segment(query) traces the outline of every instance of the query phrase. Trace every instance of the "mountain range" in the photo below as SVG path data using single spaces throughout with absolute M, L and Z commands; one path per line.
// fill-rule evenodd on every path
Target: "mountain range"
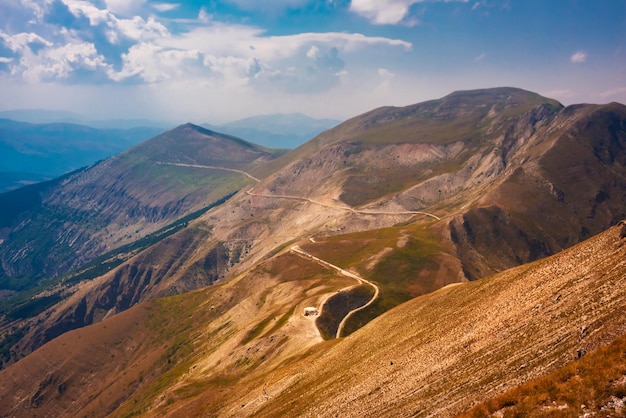
M 160 128 L 101 129 L 66 123 L 33 124 L 6 119 L 0 119 L 0 192 L 11 190 L 21 186 L 57 177 L 79 168 L 91 165 L 98 161 L 119 153 L 162 132 Z
M 36 110 L 0 111 L 0 193 L 53 178 L 90 165 L 121 152 L 163 132 L 172 126 L 159 121 L 138 119 L 90 120 L 74 113 Z M 301 114 L 280 114 L 251 117 L 221 125 L 203 125 L 211 130 L 239 137 L 270 148 L 295 148 L 325 130 L 340 123 L 336 120 L 311 118 Z
M 203 124 L 202 127 L 246 139 L 257 144 L 272 148 L 278 148 L 291 149 L 296 148 L 326 130 L 338 125 L 341 121 L 332 119 L 315 119 L 299 113 L 291 114 L 275 114 L 250 117 L 219 125 Z
M 504 413 L 523 404 L 513 396 L 542 375 L 545 380 L 569 365 L 597 357 L 624 335 L 625 246 L 615 225 L 626 216 L 626 106 L 619 104 L 564 106 L 554 100 L 515 87 L 456 92 L 442 98 L 410 106 L 379 108 L 341 123 L 291 151 L 273 150 L 187 123 L 112 158 L 26 193 L 3 224 L 0 248 L 2 279 L 1 350 L 5 369 L 0 372 L 0 415 L 27 416 L 43 411 L 51 415 L 253 416 L 451 416 L 461 413 Z M 533 411 L 580 411 L 583 400 L 590 413 L 614 410 L 619 376 L 606 382 L 607 390 L 572 400 L 549 390 Z M 303 315 L 312 306 L 319 315 Z

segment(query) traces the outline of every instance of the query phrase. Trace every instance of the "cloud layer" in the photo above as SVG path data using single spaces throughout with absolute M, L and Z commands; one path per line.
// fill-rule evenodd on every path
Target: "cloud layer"
M 29 16 L 32 32 L 0 32 L 0 42 L 4 48 L 0 52 L 0 62 L 5 64 L 9 75 L 34 82 L 62 79 L 77 83 L 90 79 L 97 79 L 114 83 L 156 83 L 181 77 L 200 78 L 206 81 L 214 80 L 239 86 L 249 84 L 281 89 L 292 92 L 329 88 L 339 80 L 336 74 L 344 70 L 345 57 L 365 49 L 380 47 L 392 47 L 402 51 L 411 50 L 411 43 L 383 37 L 370 37 L 356 33 L 301 33 L 293 35 L 269 36 L 261 29 L 253 26 L 213 21 L 203 8 L 196 19 L 189 19 L 184 22 L 174 22 L 156 15 L 143 16 L 139 14 L 148 7 L 147 0 L 105 0 L 106 9 L 85 0 L 47 0 L 37 3 L 25 0 L 21 4 L 14 1 L 12 7 Z M 167 12 L 177 8 L 179 4 L 155 3 L 149 7 L 160 12 Z M 229 0 L 243 9 L 258 7 L 259 3 L 242 0 Z M 283 1 L 283 7 L 300 7 L 306 0 Z

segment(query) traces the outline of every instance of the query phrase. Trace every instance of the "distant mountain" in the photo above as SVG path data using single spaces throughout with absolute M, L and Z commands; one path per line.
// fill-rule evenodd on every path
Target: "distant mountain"
M 32 184 L 44 181 L 51 178 L 40 174 L 31 173 L 13 172 L 0 172 L 0 193 L 2 193 Z
M 34 109 L 22 109 L 18 110 L 0 111 L 0 119 L 11 119 L 17 121 L 36 124 L 57 123 L 68 123 L 78 121 L 82 119 L 82 116 L 73 112 L 52 110 Z
M 91 165 L 98 161 L 121 152 L 163 131 L 158 128 L 107 129 L 98 129 L 80 125 L 60 123 L 33 124 L 5 119 L 0 119 L 0 170 L 4 173 L 15 173 L 11 176 L 6 175 L 0 176 L 0 190 L 6 190 L 12 185 L 24 184 L 38 178 L 52 178 L 85 166 Z
M 175 123 L 148 119 L 95 119 L 89 118 L 77 113 L 64 111 L 44 110 L 30 109 L 32 110 L 20 110 L 0 111 L 0 119 L 8 119 L 35 124 L 41 124 L 58 123 L 84 125 L 94 128 L 103 129 L 121 129 L 144 128 L 154 128 L 163 131 L 175 127 Z
M 341 121 L 330 119 L 315 119 L 299 113 L 291 114 L 276 114 L 251 117 L 221 125 L 204 124 L 205 127 L 239 137 L 261 145 L 273 148 L 284 148 L 291 149 L 297 147 L 326 130 L 338 125 Z

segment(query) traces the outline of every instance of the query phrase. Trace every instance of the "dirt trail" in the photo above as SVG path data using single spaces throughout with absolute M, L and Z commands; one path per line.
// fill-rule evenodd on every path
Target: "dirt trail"
M 246 191 L 247 195 L 258 197 L 285 199 L 305 201 L 314 204 L 329 208 L 344 210 L 354 213 L 377 215 L 414 215 L 419 214 L 431 217 L 437 220 L 441 220 L 441 218 L 428 212 L 420 211 L 382 211 L 360 210 L 345 206 L 330 204 L 314 200 L 309 198 L 289 195 L 265 195 L 252 193 L 252 189 Z M 261 180 L 242 170 L 216 166 L 180 163 L 160 162 L 155 163 L 159 165 L 168 165 L 184 167 L 199 168 L 223 170 L 242 174 L 254 181 L 259 183 Z
M 233 172 L 242 174 L 246 176 L 256 182 L 260 182 L 260 179 L 253 176 L 247 172 L 241 170 L 230 168 L 215 166 L 206 165 L 188 164 L 180 163 L 160 162 L 156 162 L 157 165 L 169 165 L 183 167 L 185 167 L 211 169 L 221 170 Z
M 328 267 L 336 270 L 343 275 L 355 279 L 361 284 L 366 284 L 370 286 L 374 289 L 374 294 L 370 300 L 365 304 L 348 312 L 339 325 L 336 334 L 336 338 L 340 338 L 346 322 L 353 314 L 366 308 L 372 304 L 378 298 L 380 291 L 377 285 L 363 278 L 358 274 L 350 272 L 310 254 L 306 252 L 296 245 L 296 246 L 291 247 L 291 251 L 303 257 L 311 260 L 326 267 Z M 324 298 L 319 309 L 320 314 L 321 314 L 323 306 L 328 298 Z
M 330 204 L 304 197 L 288 195 L 273 195 L 257 194 L 252 192 L 252 188 L 245 193 L 253 197 L 272 198 L 285 199 L 305 201 L 314 204 L 333 209 L 338 209 L 360 214 L 381 215 L 414 215 L 419 214 L 431 217 L 439 221 L 441 218 L 433 214 L 422 211 L 382 211 L 360 210 L 346 206 Z

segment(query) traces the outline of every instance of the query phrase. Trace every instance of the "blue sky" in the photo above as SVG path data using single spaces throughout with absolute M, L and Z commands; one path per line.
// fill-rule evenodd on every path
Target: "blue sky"
M 0 110 L 25 109 L 48 109 L 74 111 L 95 119 L 118 118 L 147 118 L 181 122 L 220 123 L 258 114 L 301 112 L 316 117 L 344 119 L 383 105 L 405 105 L 441 97 L 453 91 L 498 86 L 513 86 L 528 89 L 559 100 L 564 104 L 626 102 L 626 0 L 192 0 L 0 0 Z

